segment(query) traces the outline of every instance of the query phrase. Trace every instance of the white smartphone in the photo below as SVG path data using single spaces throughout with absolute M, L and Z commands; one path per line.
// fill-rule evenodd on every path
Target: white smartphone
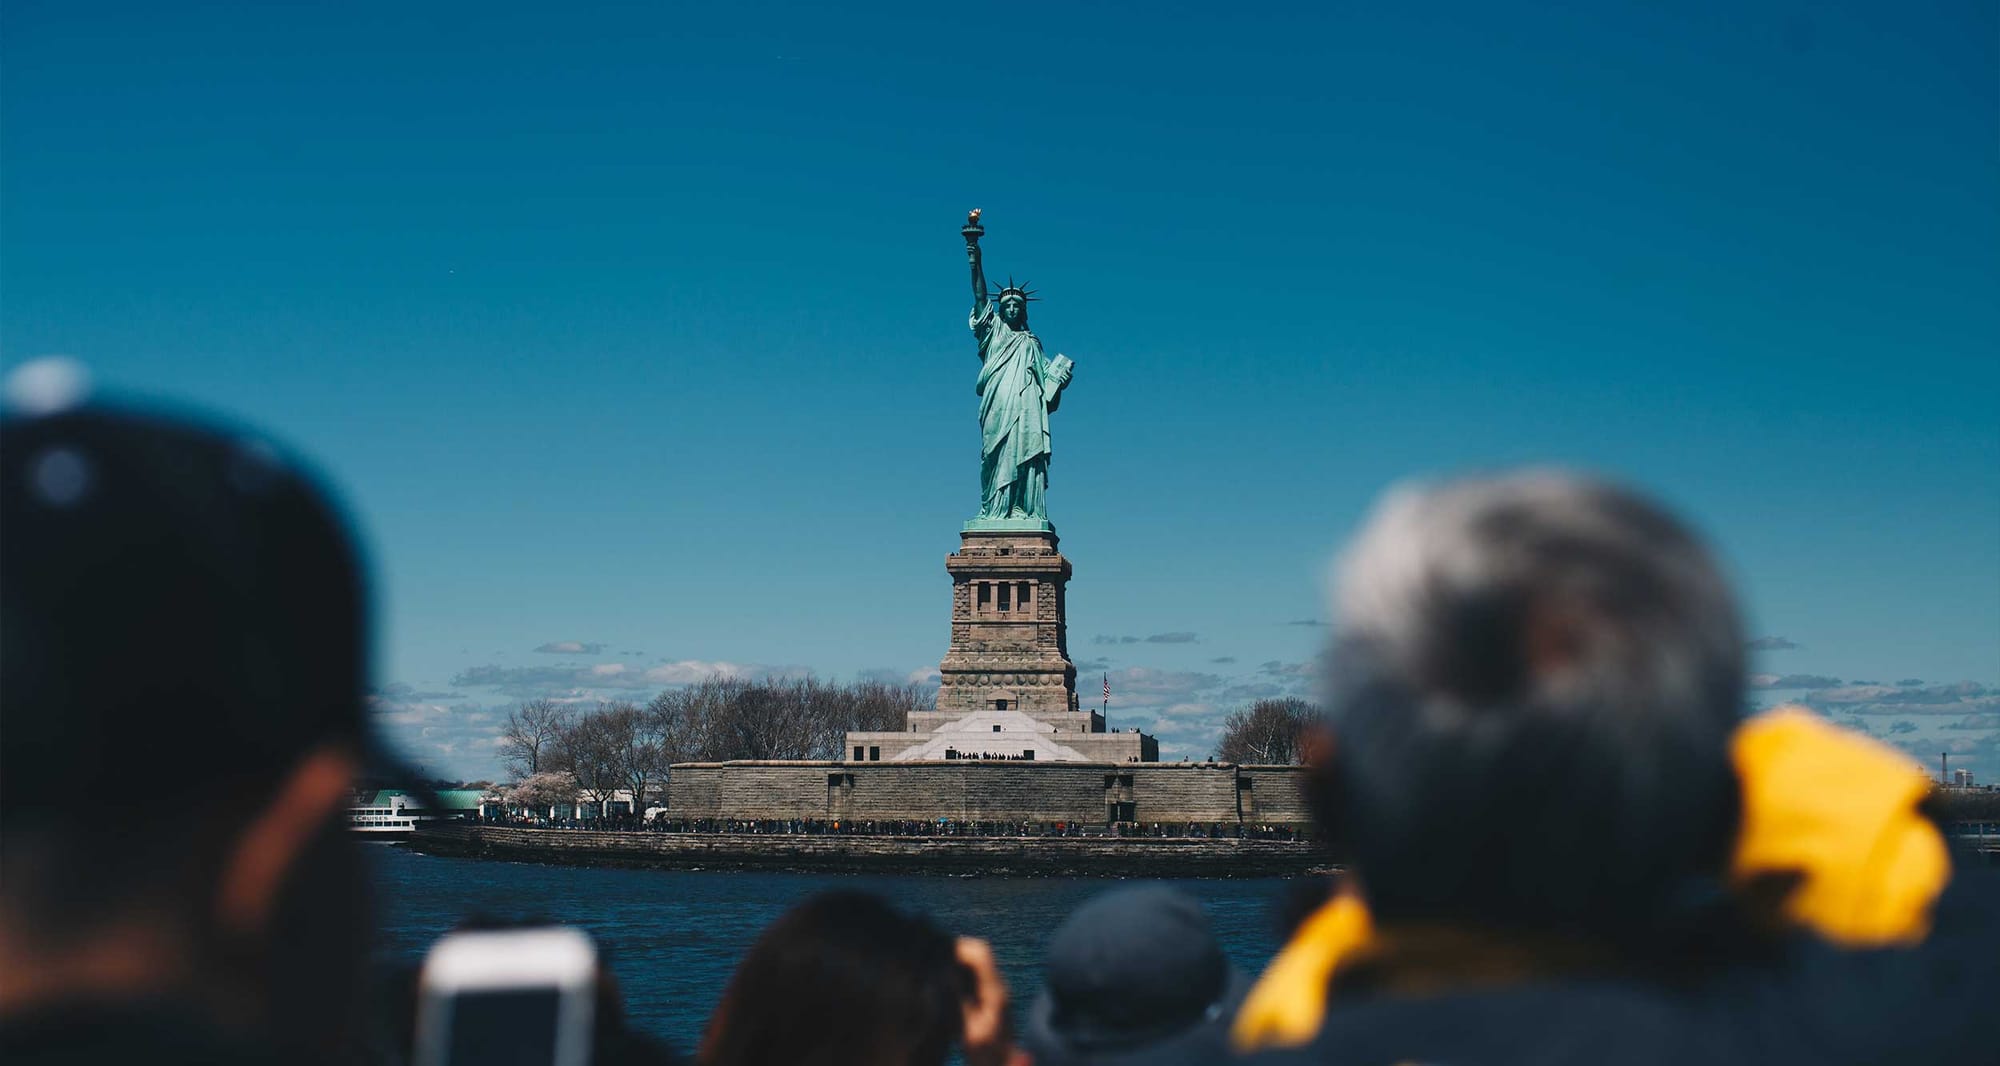
M 413 1064 L 417 1066 L 588 1066 L 591 1054 L 598 958 L 592 941 L 582 931 L 564 927 L 455 932 L 440 939 L 429 952 L 421 971 Z

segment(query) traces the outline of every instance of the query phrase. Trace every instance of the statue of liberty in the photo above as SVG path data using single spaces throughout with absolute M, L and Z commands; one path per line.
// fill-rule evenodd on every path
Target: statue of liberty
M 982 267 L 980 211 L 973 210 L 962 232 L 967 243 L 974 301 L 970 319 L 981 363 L 976 383 L 982 439 L 981 508 L 968 529 L 1048 529 L 1045 495 L 1051 450 L 1048 415 L 1057 408 L 1061 391 L 1070 380 L 1073 364 L 1066 356 L 1046 357 L 1039 339 L 1027 327 L 1027 303 L 1035 298 L 1032 290 L 1011 281 L 996 293 L 989 293 Z

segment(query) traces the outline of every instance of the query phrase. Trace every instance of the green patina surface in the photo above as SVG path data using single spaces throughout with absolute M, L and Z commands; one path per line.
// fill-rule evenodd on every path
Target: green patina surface
M 1045 517 L 1025 517 L 995 518 L 977 517 L 963 524 L 963 530 L 969 532 L 1054 532 L 1055 526 Z
M 963 527 L 969 531 L 1053 531 L 1047 518 L 1046 491 L 1051 445 L 1048 421 L 1072 375 L 1073 362 L 1061 354 L 1049 357 L 1027 323 L 1027 303 L 1033 299 L 1032 291 L 1011 282 L 996 293 L 988 293 L 979 241 L 984 232 L 974 211 L 962 233 L 966 239 L 974 300 L 969 325 L 976 338 L 980 367 L 976 380 L 982 441 L 981 506 L 977 516 Z

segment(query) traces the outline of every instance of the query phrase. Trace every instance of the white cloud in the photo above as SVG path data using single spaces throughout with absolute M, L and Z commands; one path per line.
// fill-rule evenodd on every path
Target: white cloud
M 533 649 L 534 652 L 548 654 L 571 654 L 594 655 L 600 654 L 607 646 L 606 644 L 574 641 L 560 641 L 545 643 Z
M 495 778 L 500 772 L 496 753 L 499 742 L 499 724 L 503 716 L 499 710 L 466 702 L 441 703 L 426 699 L 394 698 L 378 693 L 369 699 L 370 719 L 390 748 L 425 775 L 470 780 Z M 385 692 L 413 692 L 411 685 L 385 686 Z
M 491 689 L 512 699 L 584 699 L 622 695 L 695 682 L 714 677 L 734 679 L 801 676 L 806 672 L 803 667 L 787 666 L 779 667 L 723 661 L 686 660 L 660 663 L 644 668 L 625 663 L 601 663 L 588 665 L 504 666 L 495 664 L 468 667 L 453 678 L 452 685 L 459 688 Z
M 773 675 L 780 672 L 761 666 L 724 661 L 681 660 L 656 665 L 647 669 L 642 676 L 645 681 L 654 684 L 687 684 L 711 678 L 740 679 Z
M 413 703 L 409 704 L 389 705 L 375 711 L 375 720 L 380 723 L 392 726 L 421 726 L 432 719 L 444 716 L 450 713 L 448 708 L 440 704 Z

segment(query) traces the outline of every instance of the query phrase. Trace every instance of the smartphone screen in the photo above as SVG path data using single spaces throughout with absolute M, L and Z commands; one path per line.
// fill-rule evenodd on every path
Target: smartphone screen
M 561 994 L 554 987 L 543 989 L 522 989 L 468 992 L 451 997 L 446 1024 L 448 1035 L 444 1066 L 547 1066 L 555 1062 Z
M 587 1066 L 590 1056 L 596 974 L 595 948 L 582 932 L 570 928 L 546 927 L 511 930 L 457 932 L 442 938 L 430 951 L 421 975 L 414 1066 Z

